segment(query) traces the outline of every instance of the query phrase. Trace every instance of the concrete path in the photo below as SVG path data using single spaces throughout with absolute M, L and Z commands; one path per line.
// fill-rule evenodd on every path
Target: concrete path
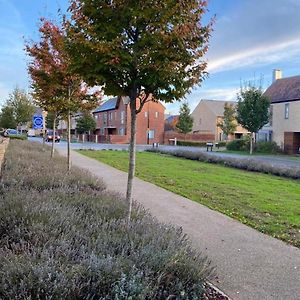
M 286 244 L 276 239 L 272 238 L 246 226 L 220 213 L 211 210 L 190 200 L 167 191 L 150 183 L 135 178 L 133 197 L 138 201 L 162 222 L 169 222 L 181 227 L 188 234 L 194 245 L 210 258 L 213 264 L 217 266 L 218 278 L 213 283 L 234 299 L 251 300 L 266 300 L 270 299 L 283 300 L 300 300 L 300 249 Z M 72 151 L 72 164 L 88 170 L 95 175 L 101 177 L 110 189 L 125 195 L 127 175 L 126 173 Z M 60 154 L 65 154 L 65 149 L 59 149 Z

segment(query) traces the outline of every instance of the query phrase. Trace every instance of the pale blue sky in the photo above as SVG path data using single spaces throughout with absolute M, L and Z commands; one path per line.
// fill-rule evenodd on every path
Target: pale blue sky
M 272 70 L 276 68 L 282 69 L 284 77 L 296 75 L 300 75 L 300 0 L 209 0 L 209 15 L 216 14 L 217 18 L 212 35 L 209 52 L 206 57 L 208 64 L 209 78 L 198 88 L 186 97 L 193 109 L 201 99 L 216 99 L 235 100 L 241 82 L 256 79 L 263 77 L 264 88 L 268 86 L 272 79 Z M 65 11 L 68 5 L 68 0 L 0 0 L 0 105 L 6 100 L 10 91 L 17 85 L 27 90 L 29 86 L 29 81 L 26 69 L 26 57 L 24 51 L 24 39 L 37 39 L 37 28 L 39 17 L 43 16 L 53 19 L 57 19 L 57 9 Z M 165 105 L 168 112 L 176 113 L 180 105 L 179 103 Z

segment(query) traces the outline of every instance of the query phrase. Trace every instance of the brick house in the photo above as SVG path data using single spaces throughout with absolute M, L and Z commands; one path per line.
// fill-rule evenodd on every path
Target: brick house
M 300 148 L 300 76 L 296 76 L 284 78 L 281 78 L 281 74 L 280 70 L 275 70 L 274 81 L 266 91 L 263 93 L 271 99 L 271 117 L 270 124 L 272 131 L 272 140 L 276 142 L 286 153 L 291 154 L 298 153 Z
M 130 109 L 127 97 L 114 97 L 105 102 L 93 111 L 93 115 L 96 121 L 96 134 L 99 135 L 105 136 L 105 140 L 112 143 L 129 143 L 130 139 L 130 131 L 131 127 L 130 116 Z M 136 138 L 137 144 L 142 144 L 163 143 L 164 127 L 164 117 L 165 107 L 159 102 L 148 101 L 144 106 L 141 112 L 137 116 L 137 125 Z
M 214 100 L 206 100 L 202 99 L 191 114 L 193 118 L 193 133 L 210 134 L 215 136 L 215 141 L 222 141 L 226 139 L 221 128 L 216 125 L 223 120 L 224 114 L 224 107 L 225 103 L 231 104 L 235 106 L 237 103 L 232 101 Z M 240 125 L 237 123 L 237 127 L 233 135 L 228 136 L 228 140 L 239 139 L 246 135 L 250 133 Z

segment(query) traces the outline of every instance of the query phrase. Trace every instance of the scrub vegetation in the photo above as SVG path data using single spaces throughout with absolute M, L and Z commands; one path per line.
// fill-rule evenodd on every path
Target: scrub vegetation
M 0 299 L 177 299 L 203 299 L 206 286 L 205 282 L 212 272 L 209 261 L 191 247 L 190 242 L 180 229 L 158 222 L 143 209 L 134 204 L 131 223 L 127 224 L 127 204 L 122 197 L 107 191 L 103 182 L 75 167 L 67 173 L 65 160 L 58 156 L 53 160 L 49 160 L 50 147 L 43 150 L 42 145 L 22 141 L 11 141 L 6 153 L 0 185 Z

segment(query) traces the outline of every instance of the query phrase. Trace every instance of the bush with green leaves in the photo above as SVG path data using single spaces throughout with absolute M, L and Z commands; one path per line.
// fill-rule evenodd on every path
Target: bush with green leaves
M 14 135 L 9 135 L 10 140 L 11 139 L 26 140 L 27 140 L 27 136 L 25 135 L 16 134 Z
M 234 151 L 249 151 L 250 147 L 249 141 L 246 139 L 238 139 L 231 141 L 227 143 L 226 148 L 227 150 Z
M 152 148 L 145 151 L 153 152 L 170 155 L 177 157 L 184 158 L 192 160 L 196 160 L 204 162 L 211 163 L 219 164 L 230 167 L 244 170 L 258 172 L 295 179 L 300 179 L 300 168 L 292 167 L 286 167 L 273 165 L 269 163 L 265 163 L 251 158 L 243 158 L 223 157 L 212 154 L 208 152 L 198 151 L 197 152 L 183 149 L 177 150 L 168 150 L 158 149 Z
M 127 204 L 123 198 L 106 190 L 102 181 L 79 169 L 73 168 L 70 173 L 66 172 L 64 158 L 57 157 L 50 161 L 48 157 L 49 147 L 44 152 L 41 145 L 24 141 L 11 141 L 7 150 L 0 185 L 0 299 L 157 299 L 202 299 L 206 281 L 212 271 L 209 261 L 192 248 L 190 242 L 180 229 L 158 222 L 142 208 L 135 204 L 131 223 L 127 226 Z
M 258 153 L 262 153 L 277 154 L 282 152 L 280 148 L 276 143 L 277 142 L 271 141 L 260 141 L 256 142 L 254 147 L 254 151 Z

